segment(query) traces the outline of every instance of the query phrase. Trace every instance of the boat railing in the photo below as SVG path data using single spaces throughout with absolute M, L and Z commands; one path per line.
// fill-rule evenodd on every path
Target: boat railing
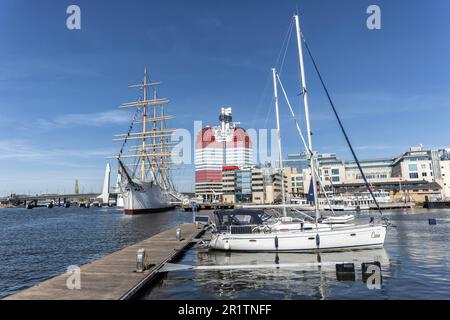
M 264 229 L 270 228 L 266 225 L 261 225 L 253 224 L 251 225 L 223 225 L 218 227 L 218 231 L 220 232 L 234 234 L 246 234 L 259 233 L 265 231 Z
M 255 224 L 250 225 L 224 225 L 217 227 L 217 231 L 221 233 L 236 234 L 252 234 L 265 233 L 275 231 L 271 226 L 267 225 Z M 321 230 L 328 227 L 330 231 L 335 230 L 352 230 L 356 227 L 361 228 L 365 228 L 372 227 L 378 223 L 359 224 L 357 225 L 352 223 L 344 224 L 324 224 L 320 223 L 317 227 Z M 303 226 L 299 229 L 292 229 L 288 232 L 308 231 L 312 232 L 312 231 L 316 230 L 316 227 L 305 226 L 304 228 Z M 276 231 L 280 232 L 283 230 L 278 230 Z

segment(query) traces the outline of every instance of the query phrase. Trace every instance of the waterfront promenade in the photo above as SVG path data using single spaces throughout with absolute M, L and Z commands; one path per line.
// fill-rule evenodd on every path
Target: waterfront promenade
M 194 238 L 199 237 L 203 229 L 193 224 L 183 224 L 162 232 L 142 241 L 90 263 L 80 266 L 80 289 L 68 289 L 67 281 L 71 274 L 63 274 L 5 298 L 7 300 L 126 300 L 136 298 L 142 289 L 158 274 L 158 270 L 167 262 L 174 260 L 188 247 Z M 146 262 L 148 269 L 141 273 L 136 273 L 136 255 L 139 248 L 144 248 L 146 253 Z M 176 230 L 179 226 L 181 233 L 181 240 L 176 240 Z

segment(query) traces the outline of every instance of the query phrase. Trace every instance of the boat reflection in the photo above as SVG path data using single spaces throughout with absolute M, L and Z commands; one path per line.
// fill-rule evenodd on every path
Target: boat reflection
M 267 292 L 273 292 L 274 296 L 283 295 L 284 299 L 326 299 L 329 295 L 329 286 L 336 286 L 336 280 L 341 283 L 355 283 L 362 286 L 366 286 L 361 270 L 361 264 L 379 262 L 382 272 L 388 272 L 390 265 L 388 254 L 384 249 L 374 249 L 372 250 L 350 251 L 312 254 L 296 253 L 254 253 L 211 251 L 199 251 L 197 257 L 199 266 L 208 266 L 209 268 L 197 270 L 196 280 L 204 283 L 204 287 L 218 298 L 239 299 L 246 298 L 247 291 L 250 299 L 267 298 Z M 344 263 L 354 264 L 354 272 L 352 276 L 338 275 L 336 265 Z M 261 292 L 261 298 L 254 295 Z

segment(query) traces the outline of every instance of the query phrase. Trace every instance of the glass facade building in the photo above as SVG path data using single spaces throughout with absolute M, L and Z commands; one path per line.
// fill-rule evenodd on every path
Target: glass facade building
M 236 171 L 235 190 L 236 198 L 236 202 L 239 203 L 245 203 L 252 202 L 252 173 L 251 169 L 242 169 L 244 170 L 240 170 Z

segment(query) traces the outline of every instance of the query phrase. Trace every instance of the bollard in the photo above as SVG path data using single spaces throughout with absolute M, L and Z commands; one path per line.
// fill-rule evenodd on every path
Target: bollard
M 138 248 L 136 259 L 136 272 L 141 273 L 145 270 L 145 249 L 143 248 L 139 249 Z
M 182 229 L 178 228 L 176 230 L 176 239 L 177 241 L 181 241 L 181 230 Z

